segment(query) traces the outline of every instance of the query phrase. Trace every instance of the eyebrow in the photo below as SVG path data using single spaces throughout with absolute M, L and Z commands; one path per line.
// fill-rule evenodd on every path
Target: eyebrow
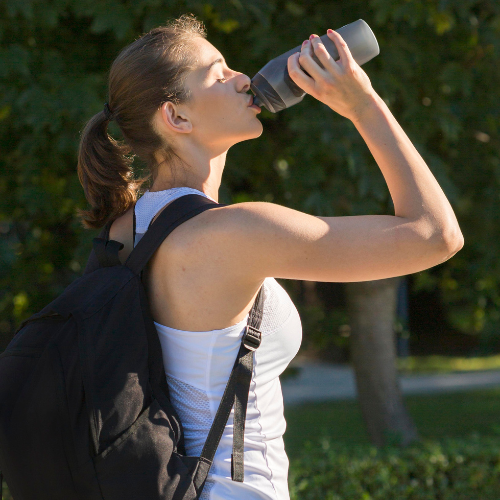
M 224 62 L 224 60 L 223 58 L 219 58 L 215 60 L 206 68 L 207 74 L 215 64 Z

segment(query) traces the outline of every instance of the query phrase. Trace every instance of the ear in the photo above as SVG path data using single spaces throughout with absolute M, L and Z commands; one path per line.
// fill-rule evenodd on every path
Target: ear
M 166 101 L 161 105 L 160 110 L 161 122 L 171 130 L 171 131 L 179 133 L 190 133 L 192 130 L 192 124 L 188 116 L 183 112 L 175 104 L 170 101 Z

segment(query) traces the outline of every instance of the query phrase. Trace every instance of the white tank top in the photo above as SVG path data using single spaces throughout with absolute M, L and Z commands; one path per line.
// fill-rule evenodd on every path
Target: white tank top
M 289 461 L 285 452 L 283 438 L 286 427 L 283 411 L 283 400 L 279 376 L 298 352 L 302 338 L 302 326 L 298 312 L 286 291 L 273 277 L 267 277 L 264 282 L 264 297 L 263 318 L 261 326 L 262 338 L 260 346 L 254 353 L 254 366 L 248 399 L 244 438 L 244 482 L 231 481 L 231 457 L 233 441 L 233 428 L 234 408 L 232 409 L 217 450 L 201 496 L 199 500 L 289 500 L 288 481 Z M 191 456 L 200 456 L 239 350 L 244 328 L 248 319 L 248 315 L 238 323 L 220 330 L 204 331 L 188 331 L 175 329 L 155 322 L 161 345 L 165 370 L 172 403 L 183 425 L 186 453 Z M 154 192 L 146 191 L 135 205 L 137 242 L 147 229 L 151 220 L 164 205 L 185 194 L 197 193 L 212 199 L 202 192 L 191 188 L 182 187 Z

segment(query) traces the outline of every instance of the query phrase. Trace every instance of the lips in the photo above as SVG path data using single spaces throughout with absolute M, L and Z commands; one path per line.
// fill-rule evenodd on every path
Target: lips
M 249 107 L 253 105 L 253 96 L 250 96 L 250 100 L 248 106 Z

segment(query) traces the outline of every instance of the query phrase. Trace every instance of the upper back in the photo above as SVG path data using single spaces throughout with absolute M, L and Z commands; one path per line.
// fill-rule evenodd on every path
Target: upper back
M 148 296 L 153 317 L 156 322 L 179 330 L 198 331 L 206 331 L 225 328 L 238 323 L 247 315 L 264 280 L 260 279 L 241 279 L 241 270 L 231 264 L 224 249 L 214 239 L 207 245 L 206 233 L 219 221 L 212 212 L 224 210 L 225 206 L 205 211 L 186 221 L 176 228 L 163 242 L 150 260 L 143 273 L 143 278 Z M 134 247 L 133 236 L 133 224 L 134 208 L 132 208 L 113 222 L 110 228 L 109 238 L 123 243 L 124 247 L 119 253 L 119 260 L 124 263 Z M 157 212 L 152 221 L 171 203 L 169 201 Z

